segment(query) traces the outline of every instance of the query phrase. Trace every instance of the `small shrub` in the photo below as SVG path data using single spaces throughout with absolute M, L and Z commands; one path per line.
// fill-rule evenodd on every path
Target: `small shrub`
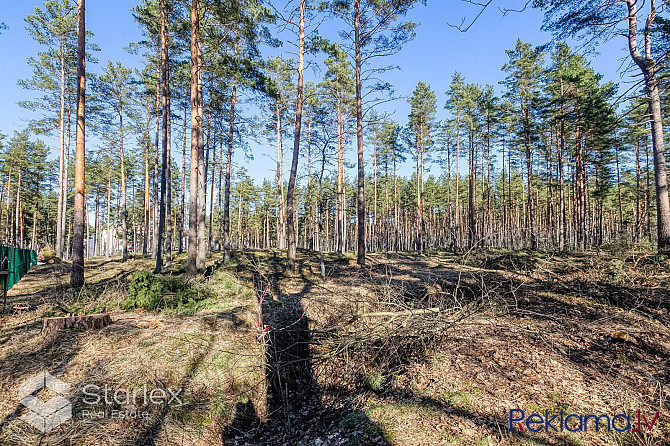
M 365 388 L 366 388 L 376 393 L 379 393 L 381 389 L 382 377 L 381 373 L 377 372 L 365 378 L 364 384 Z
M 138 271 L 131 275 L 128 288 L 129 297 L 120 303 L 121 309 L 130 310 L 136 308 L 140 308 L 150 311 L 165 309 L 178 309 L 180 313 L 191 314 L 206 306 L 206 301 L 214 295 L 205 288 L 179 278 L 157 275 L 147 271 Z
M 624 260 L 618 259 L 612 259 L 607 265 L 607 273 L 610 284 L 611 283 L 614 285 L 621 285 L 625 283 L 627 266 Z
M 535 270 L 539 261 L 544 257 L 540 252 L 519 251 L 517 252 L 508 252 L 498 256 L 492 257 L 487 257 L 484 261 L 483 266 L 488 269 L 492 269 L 512 271 L 527 271 L 527 272 Z

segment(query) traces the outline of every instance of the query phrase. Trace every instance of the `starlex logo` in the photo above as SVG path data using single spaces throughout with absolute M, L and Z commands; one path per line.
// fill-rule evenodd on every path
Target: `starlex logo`
M 609 432 L 613 430 L 617 432 L 641 432 L 645 427 L 651 432 L 659 416 L 658 412 L 648 419 L 639 409 L 633 416 L 626 414 L 617 414 L 612 417 L 606 414 L 578 414 L 574 413 L 566 414 L 562 408 L 559 413 L 550 414 L 549 410 L 545 410 L 544 415 L 533 413 L 527 417 L 522 409 L 510 409 L 509 432 L 519 431 L 524 433 L 526 429 L 531 432 L 562 432 L 566 430 L 570 432 L 586 432 L 590 429 L 597 432 L 601 429 Z
M 183 390 L 159 387 L 150 389 L 145 383 L 141 389 L 112 388 L 106 384 L 102 387 L 94 384 L 87 384 L 83 389 L 84 397 L 82 401 L 86 406 L 79 415 L 83 418 L 148 418 L 151 413 L 147 410 L 138 410 L 139 406 L 145 408 L 149 405 L 181 406 L 183 403 L 180 397 Z M 71 386 L 47 372 L 43 371 L 24 382 L 17 388 L 20 404 L 28 408 L 27 412 L 19 418 L 37 429 L 45 435 L 73 417 L 71 402 L 62 395 L 69 393 Z M 48 401 L 43 401 L 36 396 L 41 390 L 46 388 L 58 394 Z M 120 405 L 126 409 L 119 409 Z
M 61 395 L 68 393 L 71 386 L 45 371 L 43 371 L 22 383 L 18 389 L 18 396 L 20 404 L 28 408 L 28 412 L 19 418 L 34 427 L 43 433 L 47 433 L 68 420 L 72 417 L 72 407 L 70 401 Z M 46 387 L 59 395 L 47 401 L 43 401 L 35 396 L 35 394 Z

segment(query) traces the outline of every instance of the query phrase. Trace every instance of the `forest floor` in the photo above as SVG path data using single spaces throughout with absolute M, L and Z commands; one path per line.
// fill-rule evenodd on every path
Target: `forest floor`
M 355 266 L 355 257 L 300 251 L 298 273 L 285 273 L 284 251 L 240 251 L 225 265 L 220 254 L 209 257 L 205 276 L 187 282 L 183 278 L 185 257 L 177 256 L 160 283 L 136 271 L 152 271 L 152 259 L 93 259 L 87 262 L 87 285 L 78 291 L 68 287 L 69 263 L 36 266 L 9 293 L 7 314 L 0 316 L 0 444 L 5 445 L 216 445 L 498 445 L 670 445 L 670 260 L 642 253 L 563 254 L 487 251 L 458 255 L 436 252 L 429 255 L 369 254 L 366 268 Z M 18 398 L 17 387 L 43 369 L 70 385 L 60 392 L 72 403 L 73 417 L 44 435 L 20 419 L 27 410 Z M 656 411 L 660 412 L 651 432 L 643 422 L 640 432 L 595 431 L 593 421 L 581 432 L 528 431 L 509 426 L 511 409 L 540 414 L 628 414 L 636 427 L 639 409 L 650 425 Z M 40 332 L 44 317 L 104 312 L 110 313 L 113 323 L 100 330 L 67 330 L 43 337 Z M 269 292 L 262 305 L 263 325 L 272 325 L 257 338 L 258 298 L 269 283 Z M 178 395 L 178 401 L 147 401 L 143 389 Z M 92 401 L 91 393 L 109 388 L 110 400 Z M 36 395 L 44 401 L 56 394 L 49 389 Z M 133 391 L 140 396 L 134 403 L 127 396 Z M 576 428 L 576 418 L 566 426 Z

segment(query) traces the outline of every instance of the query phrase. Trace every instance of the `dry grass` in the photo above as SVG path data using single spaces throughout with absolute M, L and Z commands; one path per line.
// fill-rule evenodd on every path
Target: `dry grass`
M 449 256 L 369 255 L 369 266 L 360 270 L 348 257 L 325 257 L 326 280 L 320 278 L 320 257 L 314 253 L 300 253 L 300 270 L 296 276 L 284 276 L 282 251 L 256 251 L 237 255 L 233 263 L 221 268 L 219 254 L 207 261 L 214 267 L 210 276 L 199 280 L 218 296 L 215 303 L 186 317 L 166 312 L 120 311 L 117 304 L 127 294 L 127 278 L 132 271 L 151 268 L 151 259 L 137 259 L 124 264 L 99 258 L 88 264 L 87 287 L 75 293 L 67 285 L 67 264 L 38 266 L 10 292 L 10 308 L 28 305 L 28 310 L 16 310 L 0 318 L 0 445 L 49 444 L 105 445 L 148 444 L 192 445 L 231 444 L 377 445 L 472 444 L 658 445 L 670 442 L 667 381 L 670 376 L 669 308 L 667 286 L 670 282 L 668 261 L 647 257 L 519 255 L 512 253 L 473 253 L 467 258 Z M 581 413 L 661 412 L 655 432 L 631 435 L 598 433 L 510 435 L 507 418 L 512 407 L 529 411 L 570 409 Z M 74 418 L 45 436 L 16 418 L 24 411 L 15 393 L 18 384 L 44 368 L 72 385 L 68 398 L 73 402 Z M 136 408 L 148 414 L 144 420 L 85 417 L 84 386 L 92 384 L 127 389 L 155 388 L 183 389 L 183 405 L 169 407 L 154 405 Z M 65 332 L 49 338 L 40 336 L 41 318 L 60 304 L 91 309 L 104 302 L 115 323 L 101 331 Z M 260 344 L 256 342 L 256 292 L 270 282 L 273 289 L 264 307 L 264 323 L 278 327 L 292 322 L 306 309 L 307 319 L 287 334 L 272 333 Z M 171 274 L 181 275 L 184 258 L 177 258 Z M 98 408 L 129 410 L 131 405 Z

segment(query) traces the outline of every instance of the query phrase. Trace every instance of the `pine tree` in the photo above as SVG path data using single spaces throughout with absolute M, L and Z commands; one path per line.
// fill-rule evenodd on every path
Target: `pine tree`
M 72 267 L 70 283 L 74 287 L 82 286 L 84 282 L 84 225 L 86 224 L 85 211 L 86 192 L 85 187 L 85 132 L 86 112 L 85 108 L 86 100 L 86 74 L 85 67 L 86 49 L 85 12 L 85 0 L 79 0 L 78 9 L 77 80 L 77 115 L 76 138 L 75 171 L 75 192 L 72 245 Z
M 191 45 L 190 49 L 191 87 L 191 141 L 189 203 L 189 230 L 188 243 L 187 274 L 192 276 L 204 270 L 204 259 L 200 259 L 198 243 L 205 243 L 198 236 L 199 209 L 198 204 L 199 165 L 202 161 L 200 157 L 203 142 L 202 131 L 202 76 L 200 34 L 200 8 L 198 0 L 191 0 Z
M 124 136 L 130 126 L 127 122 L 124 126 L 124 117 L 134 118 L 133 102 L 135 81 L 130 68 L 123 67 L 120 62 L 113 63 L 110 61 L 105 67 L 94 88 L 106 109 L 103 113 L 104 129 L 111 127 L 118 127 L 118 139 L 114 145 L 118 144 L 120 165 L 119 169 L 121 185 L 121 209 L 120 213 L 121 225 L 122 261 L 126 261 L 128 256 L 127 197 L 126 158 L 124 151 Z
M 463 96 L 465 85 L 464 80 L 460 73 L 455 72 L 452 78 L 449 91 L 446 92 L 448 97 L 445 108 L 451 112 L 452 118 L 448 123 L 449 131 L 455 135 L 456 142 L 454 155 L 455 159 L 455 178 L 454 211 L 454 215 L 452 219 L 454 222 L 454 238 L 457 240 L 452 240 L 454 247 L 458 246 L 461 229 L 460 210 L 459 200 L 460 194 L 459 182 L 460 178 L 459 162 L 461 151 L 461 138 L 463 118 Z
M 266 87 L 266 80 L 262 71 L 262 61 L 260 56 L 259 45 L 268 33 L 264 23 L 272 19 L 270 13 L 258 0 L 248 0 L 243 2 L 225 3 L 216 3 L 213 13 L 218 22 L 231 25 L 226 25 L 220 30 L 221 38 L 225 45 L 225 51 L 216 62 L 215 71 L 230 84 L 230 93 L 228 118 L 227 152 L 226 152 L 222 225 L 223 239 L 224 261 L 230 260 L 230 196 L 232 160 L 236 138 L 241 129 L 236 125 L 236 107 L 238 100 L 238 90 L 249 89 L 253 91 L 263 91 Z
M 74 84 L 74 67 L 76 63 L 76 32 L 77 22 L 76 11 L 71 6 L 69 0 L 50 0 L 45 3 L 43 8 L 35 7 L 35 14 L 26 16 L 26 28 L 31 36 L 41 45 L 46 47 L 46 51 L 38 54 L 38 58 L 29 58 L 28 63 L 34 70 L 33 78 L 18 83 L 25 88 L 45 92 L 45 96 L 36 101 L 22 102 L 23 106 L 32 109 L 41 109 L 52 113 L 57 112 L 57 124 L 51 122 L 51 116 L 39 126 L 48 131 L 57 126 L 59 133 L 58 198 L 55 251 L 57 257 L 63 257 L 63 241 L 66 224 L 67 188 L 67 161 L 70 136 L 66 129 L 66 99 L 70 96 L 65 91 L 72 91 Z
M 431 139 L 431 133 L 435 124 L 436 97 L 434 91 L 425 83 L 419 82 L 416 87 L 412 96 L 408 101 L 411 106 L 411 111 L 409 117 L 409 126 L 414 136 L 414 140 L 416 151 L 416 176 L 417 180 L 416 193 L 417 226 L 416 243 L 416 250 L 421 253 L 425 252 L 426 244 L 426 224 L 424 216 L 424 210 L 425 206 L 424 197 L 424 161 L 426 149 L 432 144 Z
M 294 194 L 300 148 L 301 130 L 303 107 L 303 93 L 304 81 L 303 77 L 304 67 L 305 39 L 305 0 L 299 0 L 298 38 L 298 58 L 296 94 L 296 106 L 293 153 L 289 179 L 287 190 L 287 234 L 288 252 L 287 256 L 288 264 L 288 270 L 292 273 L 296 273 L 296 238 L 294 208 Z
M 535 118 L 539 96 L 540 78 L 542 71 L 543 53 L 538 49 L 533 47 L 528 43 L 524 43 L 519 39 L 514 50 L 505 51 L 509 57 L 509 62 L 503 66 L 503 70 L 509 73 L 504 82 L 508 89 L 507 94 L 519 112 L 520 120 L 517 134 L 525 150 L 526 165 L 528 222 L 530 233 L 530 243 L 532 251 L 538 248 L 535 208 L 533 198 L 533 181 L 532 162 L 533 147 L 537 138 Z
M 398 22 L 398 18 L 404 16 L 414 4 L 416 0 L 356 0 L 352 2 L 341 0 L 334 0 L 323 5 L 348 23 L 349 31 L 345 34 L 350 41 L 354 56 L 355 87 L 356 93 L 357 175 L 357 264 L 365 265 L 366 239 L 365 224 L 366 220 L 365 199 L 364 147 L 363 136 L 363 90 L 372 73 L 377 72 L 373 69 L 363 70 L 372 59 L 397 53 L 405 43 L 413 38 L 416 25 L 410 22 Z
M 465 84 L 461 91 L 461 104 L 463 108 L 463 121 L 467 130 L 468 148 L 468 248 L 473 248 L 478 241 L 480 236 L 477 229 L 477 201 L 476 197 L 477 171 L 476 141 L 477 137 L 481 131 L 480 109 L 482 93 L 481 88 L 475 84 Z
M 349 117 L 353 115 L 354 97 L 355 90 L 352 70 L 344 51 L 339 45 L 333 44 L 329 50 L 330 55 L 324 62 L 327 68 L 323 82 L 319 85 L 327 94 L 327 102 L 332 105 L 335 112 L 336 137 L 337 147 L 336 204 L 335 229 L 334 234 L 336 238 L 336 251 L 343 254 L 346 248 L 346 208 L 345 185 L 345 145 L 347 124 Z
M 171 158 L 170 153 L 170 65 L 168 49 L 167 9 L 166 0 L 160 0 L 160 8 L 161 30 L 160 34 L 161 50 L 160 62 L 161 82 L 162 122 L 162 146 L 159 215 L 155 273 L 161 272 L 163 267 L 163 250 L 171 251 L 172 243 L 169 233 L 166 229 L 166 217 L 168 226 L 171 218 L 170 205 L 170 184 L 171 180 L 170 167 Z M 163 245 L 167 239 L 167 246 Z M 167 238 L 164 233 L 168 232 Z
M 536 0 L 532 6 L 546 10 L 545 28 L 557 34 L 586 39 L 592 42 L 606 41 L 618 36 L 626 37 L 631 61 L 635 63 L 643 76 L 651 124 L 651 138 L 653 146 L 653 158 L 656 194 L 657 218 L 657 242 L 659 254 L 670 252 L 670 199 L 668 195 L 668 187 L 663 128 L 663 116 L 659 85 L 659 75 L 663 65 L 659 63 L 659 53 L 655 47 L 654 34 L 664 31 L 664 26 L 656 26 L 664 5 L 657 6 L 655 0 L 642 5 L 635 0 L 620 0 L 613 2 L 598 0 L 587 3 L 575 0 L 562 0 L 558 1 Z M 637 30 L 644 19 L 644 27 L 641 33 Z M 643 39 L 640 45 L 640 35 Z

